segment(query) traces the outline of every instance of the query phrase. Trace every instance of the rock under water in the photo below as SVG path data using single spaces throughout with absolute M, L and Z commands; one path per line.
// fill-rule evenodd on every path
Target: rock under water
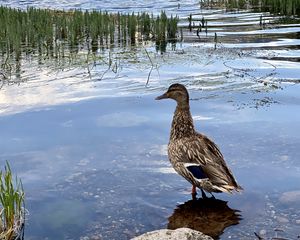
M 201 232 L 187 228 L 179 228 L 175 230 L 163 229 L 162 229 L 150 232 L 148 232 L 144 234 L 134 238 L 131 240 L 154 240 L 158 239 L 163 240 L 186 240 L 190 239 L 197 240 L 214 240 L 211 237 L 206 235 Z

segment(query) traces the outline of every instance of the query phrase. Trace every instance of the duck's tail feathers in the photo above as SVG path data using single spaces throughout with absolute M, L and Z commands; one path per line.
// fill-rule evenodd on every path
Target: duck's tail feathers
M 222 185 L 220 186 L 214 186 L 217 191 L 218 189 L 218 191 L 232 194 L 234 191 L 239 192 L 243 191 L 243 188 L 239 185 L 235 186 L 229 185 Z
M 244 190 L 243 187 L 240 186 L 240 185 L 236 185 L 238 186 L 234 189 L 238 192 L 240 192 Z

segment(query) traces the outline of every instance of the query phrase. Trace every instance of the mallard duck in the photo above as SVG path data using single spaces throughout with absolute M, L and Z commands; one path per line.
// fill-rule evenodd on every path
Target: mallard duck
M 178 84 L 172 84 L 164 94 L 156 98 L 156 100 L 167 99 L 172 99 L 177 102 L 177 106 L 173 118 L 168 147 L 168 156 L 171 163 L 176 172 L 182 176 L 192 184 L 192 197 L 196 196 L 196 186 L 200 189 L 204 198 L 206 196 L 204 191 L 211 193 L 214 192 L 222 192 L 231 193 L 235 191 L 241 191 L 242 187 L 237 182 L 228 166 L 227 166 L 223 156 L 216 144 L 206 136 L 200 133 L 195 130 L 189 104 L 189 95 L 187 90 L 184 85 L 176 83 Z

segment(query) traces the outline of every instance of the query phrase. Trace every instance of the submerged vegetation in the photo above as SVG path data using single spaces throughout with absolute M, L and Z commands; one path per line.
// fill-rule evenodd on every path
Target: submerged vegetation
M 22 183 L 16 176 L 15 181 L 12 175 L 11 168 L 7 162 L 4 172 L 0 171 L 0 205 L 1 203 L 0 210 L 0 239 L 7 240 L 18 239 L 22 238 L 23 231 L 25 218 L 24 215 L 25 211 L 24 202 L 24 192 Z

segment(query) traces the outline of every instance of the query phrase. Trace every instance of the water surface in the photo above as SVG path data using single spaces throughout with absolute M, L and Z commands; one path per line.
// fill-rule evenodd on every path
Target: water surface
M 26 239 L 128 239 L 150 230 L 179 227 L 184 214 L 189 213 L 191 219 L 197 218 L 190 209 L 196 209 L 203 215 L 211 217 L 209 222 L 217 231 L 213 233 L 221 239 L 255 239 L 254 231 L 268 239 L 275 236 L 296 239 L 300 233 L 299 183 L 300 179 L 299 144 L 300 120 L 299 75 L 299 24 L 273 24 L 277 17 L 264 12 L 265 26 L 259 26 L 260 15 L 246 11 L 234 12 L 212 9 L 199 9 L 198 1 L 179 1 L 158 2 L 130 1 L 120 9 L 118 2 L 95 2 L 40 1 L 38 7 L 97 9 L 101 8 L 111 11 L 144 11 L 159 12 L 161 4 L 168 14 L 180 14 L 182 27 L 188 25 L 187 16 L 191 13 L 197 14 L 194 20 L 196 26 L 204 15 L 209 21 L 209 33 L 201 32 L 199 38 L 194 28 L 191 32 L 184 27 L 184 39 L 173 48 L 168 45 L 166 53 L 157 52 L 153 43 L 147 43 L 131 48 L 111 50 L 113 59 L 118 59 L 120 68 L 116 72 L 107 70 L 107 66 L 99 63 L 93 63 L 60 66 L 49 60 L 41 64 L 35 59 L 23 58 L 21 71 L 10 79 L 18 84 L 3 84 L 0 93 L 0 161 L 3 165 L 8 159 L 12 168 L 22 180 L 25 188 L 28 212 L 26 230 Z M 197 129 L 211 137 L 220 147 L 229 165 L 245 191 L 236 195 L 216 194 L 217 198 L 227 202 L 218 202 L 220 208 L 201 207 L 202 202 L 191 204 L 190 185 L 173 171 L 167 158 L 167 146 L 171 120 L 175 105 L 172 101 L 157 101 L 153 99 L 174 82 L 184 83 L 190 91 L 191 107 Z M 2 1 L 1 4 L 16 7 L 37 6 L 36 1 Z M 146 85 L 151 66 L 145 47 L 156 66 L 151 73 L 149 81 Z M 224 215 L 224 230 L 216 219 L 221 211 Z M 215 50 L 214 32 L 219 36 Z

